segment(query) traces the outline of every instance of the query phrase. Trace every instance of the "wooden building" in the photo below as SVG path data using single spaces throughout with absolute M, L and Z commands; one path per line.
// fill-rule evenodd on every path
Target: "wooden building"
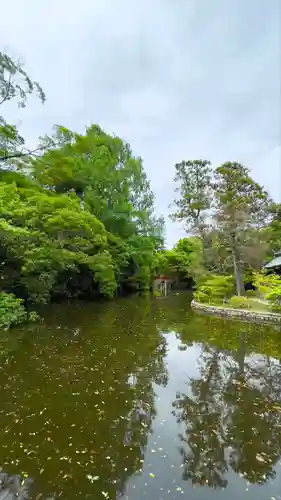
M 263 266 L 263 269 L 269 272 L 272 272 L 281 275 L 281 250 L 280 250 L 276 252 L 275 251 L 273 259 Z

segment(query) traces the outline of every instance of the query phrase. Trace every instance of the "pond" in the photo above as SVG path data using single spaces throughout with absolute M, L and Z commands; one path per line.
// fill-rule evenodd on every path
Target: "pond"
M 0 337 L 0 369 L 1 391 L 0 420 L 0 464 L 7 473 L 33 477 L 31 497 L 37 500 L 51 495 L 68 500 L 76 498 L 90 499 L 168 500 L 186 498 L 190 500 L 233 499 L 281 499 L 281 327 L 260 326 L 203 316 L 192 312 L 189 306 L 190 296 L 183 294 L 156 299 L 134 297 L 107 303 L 90 303 L 77 302 L 49 307 L 44 313 L 45 323 L 14 330 Z

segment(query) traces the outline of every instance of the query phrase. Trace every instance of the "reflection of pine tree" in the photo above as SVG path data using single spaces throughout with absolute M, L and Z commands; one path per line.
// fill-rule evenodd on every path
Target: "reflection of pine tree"
M 279 364 L 267 369 L 271 362 L 265 357 L 259 359 L 258 372 L 261 376 L 257 379 L 257 367 L 250 362 L 246 362 L 246 377 L 242 375 L 237 379 L 233 379 L 232 383 L 225 392 L 224 399 L 230 410 L 227 428 L 227 441 L 232 450 L 229 461 L 234 471 L 241 474 L 251 483 L 263 483 L 275 476 L 274 468 L 281 455 L 281 435 L 280 431 L 281 421 L 281 405 L 280 392 L 281 370 Z M 265 369 L 262 371 L 262 364 Z
M 216 351 L 205 353 L 205 365 L 201 373 L 202 378 L 198 380 L 193 379 L 190 383 L 191 396 L 183 395 L 179 395 L 177 400 L 174 404 L 178 421 L 186 423 L 186 428 L 185 435 L 180 435 L 181 440 L 184 445 L 179 449 L 183 457 L 184 468 L 183 478 L 187 480 L 191 480 L 193 484 L 207 484 L 211 487 L 225 487 L 227 482 L 223 476 L 227 469 L 227 463 L 225 457 L 225 452 L 223 442 L 223 421 L 224 419 L 221 396 L 221 388 L 223 384 L 219 367 L 219 353 Z M 189 448 L 186 452 L 186 443 Z
M 227 483 L 225 475 L 230 468 L 235 472 L 243 476 L 250 482 L 260 484 L 275 476 L 274 468 L 281 455 L 281 364 L 268 356 L 247 356 L 247 326 L 243 325 L 235 352 L 214 349 L 205 344 L 201 357 L 200 379 L 191 379 L 189 383 L 190 395 L 180 394 L 174 404 L 178 421 L 185 424 L 185 434 L 180 436 L 183 444 L 180 449 L 183 459 L 184 469 L 183 478 L 198 484 L 206 483 L 211 487 L 225 487 Z

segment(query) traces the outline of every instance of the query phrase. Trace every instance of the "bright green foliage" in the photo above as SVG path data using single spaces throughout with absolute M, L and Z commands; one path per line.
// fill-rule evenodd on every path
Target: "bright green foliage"
M 269 212 L 272 218 L 271 222 L 268 226 L 264 228 L 265 237 L 270 244 L 270 251 L 268 257 L 272 257 L 272 253 L 281 249 L 281 203 L 272 203 L 269 208 Z
M 204 303 L 211 303 L 211 288 L 203 285 L 199 287 L 198 288 L 194 294 L 194 298 L 197 302 Z
M 179 240 L 175 247 L 175 250 L 178 256 L 179 262 L 179 272 L 186 272 L 188 277 L 190 277 L 195 280 L 199 280 L 204 273 L 203 264 L 203 249 L 202 240 L 197 237 L 191 237 L 185 238 Z
M 245 292 L 244 279 L 245 270 L 258 270 L 269 251 L 269 236 L 266 232 L 271 231 L 271 237 L 277 241 L 276 236 L 278 232 L 278 211 L 275 206 L 275 218 L 270 230 L 265 230 L 265 225 L 270 222 L 274 208 L 271 204 L 269 197 L 263 187 L 253 180 L 248 169 L 237 162 L 226 162 L 212 171 L 210 162 L 201 160 L 194 161 L 184 161 L 176 165 L 176 174 L 174 180 L 180 185 L 176 189 L 180 196 L 175 202 L 178 209 L 171 217 L 175 220 L 180 220 L 186 223 L 187 232 L 195 232 L 202 240 L 204 265 L 207 271 L 222 274 L 229 273 L 234 274 L 237 294 L 243 296 Z
M 280 284 L 276 286 L 269 292 L 267 294 L 265 297 L 271 304 L 273 310 L 277 312 L 281 312 L 281 282 Z
M 23 304 L 22 300 L 17 298 L 12 294 L 8 294 L 0 291 L 0 329 L 7 330 L 11 325 L 23 322 L 27 320 L 28 316 Z
M 268 293 L 269 293 L 275 288 L 280 286 L 281 284 L 281 277 L 277 275 L 273 274 L 267 274 L 263 272 L 259 272 L 261 273 L 254 273 L 254 278 L 253 283 L 257 290 L 259 294 L 265 297 Z
M 205 302 L 210 303 L 217 304 L 221 303 L 231 297 L 234 291 L 234 281 L 232 275 L 224 276 L 214 275 L 210 275 L 206 277 L 206 280 L 202 279 L 194 295 L 195 299 L 199 302 Z
M 281 312 L 281 277 L 277 275 L 273 274 L 267 274 L 262 272 L 260 273 L 255 273 L 254 278 L 254 285 L 257 289 L 258 293 L 263 297 L 270 302 L 272 309 L 278 312 Z
M 45 302 L 58 295 L 73 297 L 81 296 L 92 297 L 99 295 L 112 297 L 118 289 L 148 290 L 151 286 L 155 264 L 156 251 L 161 243 L 161 221 L 154 218 L 153 199 L 141 162 L 130 157 L 128 163 L 121 165 L 119 156 L 131 155 L 129 148 L 118 139 L 106 135 L 97 127 L 91 127 L 92 138 L 76 136 L 69 132 L 65 138 L 76 137 L 68 143 L 44 154 L 41 159 L 29 159 L 26 163 L 32 174 L 28 176 L 20 173 L 4 170 L 0 172 L 0 250 L 2 259 L 1 268 L 2 277 L 1 286 L 4 291 L 11 292 L 31 302 Z M 78 146 L 90 143 L 91 147 L 96 147 L 92 157 L 84 158 L 84 149 L 81 154 L 78 147 L 76 156 L 68 153 L 68 148 L 73 148 L 72 142 L 77 139 Z M 107 144 L 107 149 L 102 145 L 100 149 L 92 143 L 99 143 L 99 133 Z M 62 143 L 62 137 L 58 136 L 58 142 Z M 122 167 L 126 172 L 121 174 Z
M 168 276 L 175 281 L 196 280 L 200 277 L 203 271 L 202 258 L 202 243 L 200 239 L 195 237 L 180 239 L 179 241 L 172 250 L 164 250 L 158 253 L 156 263 L 155 265 L 157 274 L 163 274 Z
M 15 151 L 17 151 L 19 147 L 22 147 L 24 143 L 24 139 L 20 135 L 16 127 L 12 125 L 7 123 L 1 115 L 0 118 L 0 162 L 5 161 L 8 157 L 16 155 Z
M 153 279 L 157 251 L 163 247 L 164 218 L 157 218 L 154 211 L 154 197 L 140 158 L 133 156 L 130 146 L 118 137 L 106 133 L 97 125 L 90 125 L 82 135 L 58 125 L 53 135 L 41 137 L 38 149 L 32 152 L 24 149 L 24 140 L 14 126 L 7 124 L 4 118 L 0 116 L 0 160 L 4 166 L 0 171 L 0 253 L 1 291 L 15 294 L 26 302 L 47 302 L 56 296 L 93 298 L 98 296 L 113 297 L 116 292 L 149 290 Z M 25 107 L 29 96 L 37 92 L 41 101 L 45 102 L 45 96 L 39 84 L 31 80 L 20 63 L 15 63 L 8 55 L 0 53 L 0 105 L 12 99 L 17 100 L 20 107 Z
M 129 252 L 129 265 L 131 269 L 131 275 L 128 281 L 133 288 L 139 290 L 148 290 L 152 283 L 153 272 L 155 256 L 155 248 L 154 241 L 149 237 L 138 235 L 136 235 L 128 239 L 127 243 Z
M 7 284 L 11 291 L 19 287 L 23 292 L 23 296 L 33 301 L 47 301 L 57 281 L 63 273 L 67 272 L 71 275 L 78 273 L 93 277 L 92 281 L 98 285 L 101 293 L 108 296 L 112 296 L 117 286 L 115 281 L 114 266 L 108 247 L 106 231 L 102 223 L 89 213 L 81 209 L 79 199 L 74 195 L 57 195 L 50 192 L 42 192 L 34 187 L 27 189 L 20 188 L 13 184 L 0 183 L 0 209 L 1 253 L 4 258 L 2 265 L 4 277 L 7 276 Z M 12 267 L 15 271 L 9 281 L 9 273 Z
M 145 173 L 141 159 L 133 157 L 131 150 L 128 144 L 118 138 L 105 133 L 100 127 L 94 125 L 86 129 L 85 135 L 76 134 L 62 127 L 57 127 L 54 137 L 43 139 L 49 143 L 53 140 L 54 149 L 49 150 L 39 159 L 31 159 L 30 166 L 34 177 L 39 184 L 59 194 L 75 193 L 83 211 L 101 221 L 107 232 L 109 251 L 114 258 L 115 276 L 119 281 L 118 286 L 133 289 L 148 289 L 151 284 L 156 250 L 163 245 L 163 219 L 156 217 L 154 213 L 154 197 Z
M 119 138 L 108 135 L 96 124 L 86 129 L 85 135 L 77 134 L 62 127 L 57 127 L 55 135 L 51 138 L 44 139 L 60 146 L 49 150 L 39 159 L 33 159 L 31 166 L 33 171 L 33 175 L 40 184 L 59 193 L 67 193 L 74 191 L 80 198 L 85 208 L 103 222 L 108 231 L 123 238 L 128 238 L 136 233 L 156 239 L 162 236 L 157 233 L 158 225 L 161 234 L 161 220 L 157 220 L 154 215 L 154 197 L 145 173 L 141 159 L 133 157 L 129 145 Z
M 252 308 L 252 303 L 250 299 L 244 296 L 234 296 L 229 299 L 228 304 L 231 307 L 235 309 L 248 309 Z
M 205 219 L 206 211 L 210 208 L 211 202 L 211 191 L 210 187 L 211 177 L 211 162 L 204 160 L 183 161 L 175 165 L 176 173 L 174 179 L 175 182 L 179 182 L 179 187 L 176 188 L 175 192 L 180 194 L 180 198 L 175 200 L 174 203 L 178 210 L 170 216 L 174 220 L 179 220 L 185 222 L 187 230 L 195 231 L 200 233 L 205 225 Z

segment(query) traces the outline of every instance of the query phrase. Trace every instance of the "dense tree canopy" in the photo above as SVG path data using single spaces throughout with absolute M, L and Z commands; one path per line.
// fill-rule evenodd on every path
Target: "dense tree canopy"
M 260 269 L 264 261 L 271 255 L 273 250 L 281 247 L 280 215 L 280 206 L 272 202 L 266 190 L 253 179 L 249 169 L 237 162 L 227 162 L 213 169 L 207 160 L 188 160 L 175 165 L 176 192 L 178 196 L 175 202 L 178 210 L 171 218 L 184 221 L 188 232 L 195 232 L 201 239 L 203 251 L 203 261 L 206 273 L 225 274 L 233 274 L 236 285 L 236 295 L 243 295 L 245 291 L 245 275 Z
M 53 295 L 80 296 L 104 295 L 110 297 L 122 286 L 143 290 L 148 289 L 151 283 L 156 251 L 162 243 L 163 222 L 154 216 L 154 199 L 141 160 L 132 156 L 129 146 L 120 139 L 104 133 L 99 127 L 93 126 L 83 135 L 76 134 L 61 128 L 57 129 L 56 140 L 63 132 L 64 142 L 52 149 L 48 149 L 39 157 L 26 157 L 24 164 L 25 174 L 2 169 L 0 177 L 1 244 L 2 268 L 2 288 L 33 301 L 47 300 Z
M 149 290 L 152 282 L 157 251 L 163 248 L 164 220 L 155 216 L 154 197 L 140 157 L 135 157 L 128 143 L 103 131 L 98 125 L 91 125 L 81 134 L 56 125 L 53 135 L 40 138 L 38 148 L 32 151 L 25 147 L 25 141 L 15 126 L 8 124 L 2 115 L 0 122 L 0 245 L 1 291 L 11 293 L 29 303 L 49 301 L 52 297 L 111 297 L 119 291 Z M 0 53 L 0 104 L 3 105 L 14 98 L 20 107 L 26 107 L 28 97 L 36 92 L 43 104 L 45 97 L 42 87 L 28 76 L 22 64 L 14 62 L 8 55 Z
M 35 150 L 28 149 L 17 127 L 6 122 L 4 116 L 0 116 L 0 249 L 1 293 L 13 293 L 15 298 L 24 299 L 26 305 L 48 301 L 56 297 L 112 297 L 118 292 L 150 290 L 155 274 L 167 274 L 175 284 L 184 283 L 189 286 L 211 273 L 235 276 L 237 295 L 244 293 L 244 274 L 259 269 L 264 259 L 270 256 L 270 252 L 281 245 L 280 205 L 272 203 L 263 187 L 253 180 L 248 169 L 237 162 L 227 162 L 213 170 L 209 160 L 184 160 L 175 166 L 176 193 L 180 196 L 175 200 L 176 210 L 171 219 L 184 221 L 190 237 L 180 240 L 172 250 L 164 250 L 164 219 L 155 214 L 154 197 L 141 158 L 134 155 L 129 144 L 120 138 L 107 133 L 95 124 L 88 126 L 82 134 L 61 126 L 55 126 L 53 134 L 41 137 Z M 0 104 L 2 112 L 5 104 L 13 99 L 22 109 L 26 106 L 30 95 L 35 94 L 43 104 L 46 97 L 40 85 L 29 77 L 22 64 L 13 60 L 6 54 L 0 53 Z M 5 304 L 12 308 L 13 301 L 6 300 Z
M 156 268 L 157 274 L 168 276 L 177 287 L 180 283 L 190 285 L 194 282 L 199 279 L 204 272 L 203 263 L 202 243 L 200 239 L 196 237 L 191 237 L 189 238 L 180 239 L 173 249 L 169 250 L 163 250 L 158 252 L 156 262 Z

